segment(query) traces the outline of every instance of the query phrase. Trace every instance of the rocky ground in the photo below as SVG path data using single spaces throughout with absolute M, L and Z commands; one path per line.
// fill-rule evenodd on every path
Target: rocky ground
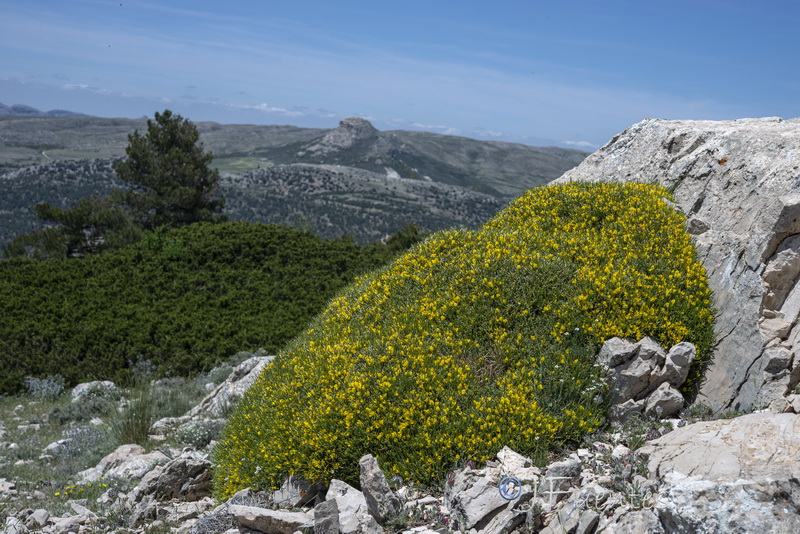
M 239 364 L 227 378 L 183 416 L 162 419 L 150 427 L 150 450 L 135 444 L 121 445 L 90 468 L 71 474 L 72 484 L 54 488 L 43 481 L 0 480 L 5 523 L 3 533 L 40 532 L 58 534 L 76 532 L 142 533 L 283 532 L 309 531 L 329 533 L 532 532 L 558 533 L 663 532 L 797 532 L 800 528 L 800 484 L 796 473 L 800 452 L 800 415 L 765 412 L 708 421 L 696 421 L 709 413 L 697 405 L 687 409 L 656 393 L 678 383 L 691 360 L 691 346 L 679 345 L 666 352 L 647 338 L 637 343 L 610 339 L 597 358 L 609 364 L 615 390 L 628 389 L 627 399 L 635 401 L 616 404 L 617 423 L 554 458 L 547 467 L 539 467 L 507 447 L 497 452 L 497 459 L 482 466 L 468 464 L 451 472 L 440 488 L 418 488 L 386 477 L 370 454 L 360 460 L 360 490 L 335 479 L 326 487 L 291 478 L 276 492 L 241 491 L 226 502 L 215 502 L 211 494 L 212 476 L 208 456 L 214 441 L 203 447 L 178 447 L 177 435 L 210 435 L 272 357 L 256 355 Z M 68 423 L 61 438 L 45 446 L 37 459 L 20 461 L 45 464 L 57 471 L 60 459 L 78 437 Z M 20 404 L 4 422 L 3 439 L 23 438 L 34 429 L 19 416 L 29 408 Z M 108 382 L 76 387 L 71 396 L 78 404 L 117 387 Z M 23 445 L 7 440 L 2 445 L 6 462 Z

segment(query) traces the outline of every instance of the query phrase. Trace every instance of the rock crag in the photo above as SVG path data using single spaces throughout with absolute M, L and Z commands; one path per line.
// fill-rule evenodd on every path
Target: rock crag
M 319 141 L 307 145 L 301 155 L 306 152 L 315 155 L 325 154 L 329 152 L 350 148 L 358 141 L 372 139 L 376 137 L 378 132 L 368 120 L 358 117 L 349 117 L 341 120 L 339 126 L 326 134 Z
M 695 235 L 699 256 L 706 268 L 718 311 L 716 351 L 698 398 L 717 412 L 732 409 L 745 411 L 768 406 L 777 411 L 789 410 L 785 397 L 800 383 L 800 364 L 796 355 L 800 347 L 800 328 L 796 327 L 800 313 L 800 123 L 800 119 L 762 118 L 715 122 L 647 119 L 625 130 L 579 165 L 554 182 L 607 180 L 658 183 L 673 191 L 676 204 L 688 217 L 688 230 Z

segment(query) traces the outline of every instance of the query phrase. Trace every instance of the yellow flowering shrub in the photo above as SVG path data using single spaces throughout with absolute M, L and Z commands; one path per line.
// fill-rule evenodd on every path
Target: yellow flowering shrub
M 593 359 L 603 340 L 616 335 L 636 339 L 649 335 L 667 346 L 687 339 L 698 345 L 698 359 L 691 379 L 696 381 L 711 352 L 713 317 L 706 277 L 684 226 L 684 219 L 663 200 L 669 194 L 662 188 L 646 184 L 572 183 L 530 190 L 478 231 L 454 230 L 436 233 L 387 267 L 360 278 L 336 298 L 303 335 L 292 341 L 263 373 L 236 408 L 213 455 L 216 493 L 224 499 L 243 487 L 275 488 L 287 474 L 324 482 L 336 478 L 358 483 L 358 459 L 367 452 L 377 456 L 386 473 L 426 485 L 441 479 L 456 462 L 489 460 L 504 445 L 541 460 L 554 448 L 603 426 L 607 412 L 605 372 Z

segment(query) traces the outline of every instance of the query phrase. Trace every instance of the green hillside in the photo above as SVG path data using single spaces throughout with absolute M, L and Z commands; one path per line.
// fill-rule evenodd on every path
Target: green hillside
M 377 131 L 364 119 L 349 118 L 334 129 L 316 129 L 281 126 L 196 123 L 204 148 L 214 153 L 213 166 L 221 170 L 220 191 L 227 201 L 222 213 L 230 220 L 279 224 L 308 229 L 328 239 L 350 234 L 363 245 L 387 237 L 409 223 L 430 231 L 456 227 L 475 228 L 496 214 L 508 202 L 532 187 L 547 183 L 580 163 L 588 155 L 582 151 L 553 147 L 540 147 L 410 131 Z M 125 154 L 129 133 L 146 128 L 145 120 L 105 119 L 90 117 L 0 117 L 0 250 L 18 236 L 46 226 L 29 211 L 40 201 L 65 210 L 94 193 L 101 197 L 122 185 L 111 167 L 113 160 Z

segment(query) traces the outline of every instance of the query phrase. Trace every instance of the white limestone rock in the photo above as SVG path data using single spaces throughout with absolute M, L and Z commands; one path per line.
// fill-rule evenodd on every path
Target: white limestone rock
M 368 505 L 363 493 L 342 481 L 334 478 L 330 484 L 325 500 L 335 500 L 339 511 L 339 526 L 341 534 L 374 534 L 383 533 L 383 529 L 370 514 Z
M 76 475 L 79 482 L 84 483 L 92 482 L 102 478 L 129 480 L 138 480 L 154 468 L 169 461 L 169 457 L 160 451 L 154 451 L 150 453 L 145 453 L 145 449 L 141 446 L 136 444 L 121 445 L 114 451 L 106 456 L 94 467 L 80 472 Z
M 637 356 L 628 362 L 617 367 L 611 370 L 611 380 L 613 384 L 611 392 L 611 402 L 615 404 L 624 402 L 630 399 L 638 399 L 640 395 L 646 392 L 650 384 L 650 377 L 656 370 L 655 361 L 643 359 Z
M 658 515 L 646 509 L 628 512 L 624 514 L 613 523 L 598 532 L 598 534 L 666 534 L 666 531 L 662 525 Z M 688 532 L 712 532 L 710 531 L 685 531 Z
M 758 412 L 735 418 L 700 422 L 679 428 L 643 445 L 641 452 L 649 457 L 648 468 L 652 475 L 660 478 L 673 471 L 689 476 L 698 476 L 705 480 L 715 481 L 770 477 L 777 479 L 800 474 L 800 414 L 776 414 L 768 412 Z
M 632 399 L 628 399 L 627 401 L 617 404 L 611 406 L 609 416 L 612 421 L 624 422 L 634 416 L 643 412 L 646 400 L 635 401 Z
M 66 450 L 70 446 L 73 441 L 73 438 L 63 438 L 47 445 L 43 451 L 45 455 L 57 455 Z
M 616 367 L 628 361 L 634 357 L 637 349 L 636 345 L 624 339 L 618 337 L 614 337 L 605 341 L 597 357 L 597 361 L 608 368 Z
M 572 181 L 624 181 L 655 182 L 673 190 L 676 206 L 690 219 L 701 261 L 706 269 L 719 313 L 716 325 L 717 344 L 715 354 L 700 390 L 700 401 L 718 412 L 731 408 L 747 410 L 784 395 L 800 381 L 800 368 L 794 360 L 789 373 L 779 378 L 766 372 L 762 358 L 765 341 L 758 320 L 769 311 L 783 312 L 785 323 L 792 325 L 786 339 L 793 354 L 800 351 L 800 329 L 795 327 L 800 310 L 800 258 L 800 192 L 800 119 L 785 120 L 772 117 L 719 122 L 648 119 L 630 127 L 553 183 Z M 786 332 L 781 328 L 765 332 L 780 337 Z
M 9 517 L 4 520 L 3 524 L 0 524 L 1 529 L 0 534 L 25 534 L 29 532 L 28 528 L 23 522 L 18 519 L 14 517 Z
M 540 485 L 538 493 L 551 507 L 566 498 L 572 489 L 578 482 L 582 465 L 580 461 L 576 459 L 567 459 L 562 461 L 552 463 L 547 466 L 546 473 Z
M 313 518 L 310 514 L 303 512 L 292 512 L 280 510 L 274 510 L 252 506 L 232 505 L 228 508 L 235 520 L 241 526 L 261 532 L 273 534 L 292 534 L 297 530 L 313 529 Z
M 678 412 L 683 406 L 684 400 L 677 388 L 685 382 L 696 354 L 696 348 L 690 343 L 684 342 L 676 344 L 667 352 L 648 336 L 635 344 L 619 338 L 613 338 L 606 341 L 596 357 L 599 362 L 609 369 L 607 379 L 611 387 L 610 394 L 612 405 L 610 412 L 611 420 L 623 422 L 640 413 L 668 417 Z
M 30 514 L 26 520 L 26 526 L 32 529 L 41 529 L 47 525 L 51 515 L 49 511 L 45 509 L 36 509 Z
M 318 504 L 314 508 L 314 520 L 315 524 L 314 529 L 315 534 L 339 534 L 340 530 L 339 521 L 339 511 L 337 503 L 335 499 L 330 499 Z
M 104 381 L 95 381 L 78 384 L 71 390 L 71 403 L 78 403 L 90 396 L 96 396 L 114 398 L 119 398 L 120 392 L 115 383 L 111 381 L 106 380 Z
M 530 501 L 535 493 L 535 481 L 540 479 L 536 471 L 531 471 L 523 461 L 521 471 L 506 472 L 502 463 L 480 469 L 465 468 L 450 474 L 445 489 L 444 501 L 453 521 L 459 530 L 466 532 L 472 529 L 481 530 L 488 527 L 494 517 L 502 515 L 492 526 L 501 529 L 511 524 L 515 524 L 520 514 L 517 510 L 517 504 Z M 517 473 L 526 480 L 519 479 L 522 485 L 519 489 L 519 495 L 512 501 L 507 500 L 501 495 L 499 484 L 506 475 L 516 476 Z M 503 458 L 511 465 L 519 462 L 519 458 L 509 453 L 510 450 L 503 452 Z M 529 482 L 532 478 L 534 482 L 533 485 Z
M 800 395 L 792 394 L 786 398 L 792 409 L 793 413 L 800 413 Z
M 667 357 L 666 351 L 654 340 L 647 335 L 635 344 L 635 350 L 637 355 L 644 360 L 654 360 L 656 368 L 665 364 Z
M 371 513 L 378 523 L 382 524 L 389 518 L 402 510 L 402 503 L 389 486 L 376 458 L 369 454 L 362 457 L 359 462 L 360 472 L 360 482 L 362 491 Z
M 223 417 L 242 397 L 260 375 L 264 368 L 274 360 L 274 356 L 255 356 L 246 360 L 237 366 L 225 381 L 217 387 L 196 406 L 186 414 L 190 418 L 201 416 L 207 419 L 214 419 Z
M 681 386 L 686 380 L 692 363 L 696 356 L 696 347 L 690 343 L 682 342 L 670 348 L 660 375 L 659 379 L 668 382 L 672 387 L 677 388 Z
M 226 380 L 218 386 L 199 403 L 183 416 L 177 417 L 165 418 L 155 422 L 150 429 L 149 434 L 156 436 L 163 436 L 183 425 L 191 421 L 214 420 L 224 418 L 231 408 L 236 405 L 250 387 L 260 375 L 264 368 L 273 361 L 274 356 L 253 356 L 240 364 L 234 369 Z
M 661 520 L 668 532 L 739 532 L 743 533 L 758 532 L 782 534 L 795 534 L 800 531 L 800 513 L 798 513 L 800 485 L 796 479 L 782 482 L 766 479 L 757 482 L 745 479 L 735 481 L 715 482 L 691 477 L 682 481 L 673 479 L 669 485 L 661 491 L 656 504 L 656 509 Z
M 731 419 L 701 422 L 680 428 L 646 444 L 639 451 L 648 458 L 649 474 L 661 484 L 656 507 L 662 522 L 669 532 L 800 532 L 800 415 L 758 412 Z
M 185 450 L 181 455 L 154 469 L 146 474 L 136 488 L 131 492 L 130 497 L 131 502 L 139 502 L 143 496 L 154 495 L 161 499 L 179 498 L 186 501 L 196 501 L 211 495 L 211 463 L 204 454 L 189 450 Z
M 660 385 L 658 389 L 648 396 L 645 407 L 645 414 L 662 418 L 669 417 L 679 412 L 683 407 L 685 402 L 682 394 L 668 383 L 665 382 Z
M 524 456 L 514 451 L 509 446 L 504 446 L 497 454 L 497 458 L 501 472 L 506 474 L 510 474 L 517 478 L 524 484 L 536 485 L 541 477 L 541 471 L 530 458 Z

